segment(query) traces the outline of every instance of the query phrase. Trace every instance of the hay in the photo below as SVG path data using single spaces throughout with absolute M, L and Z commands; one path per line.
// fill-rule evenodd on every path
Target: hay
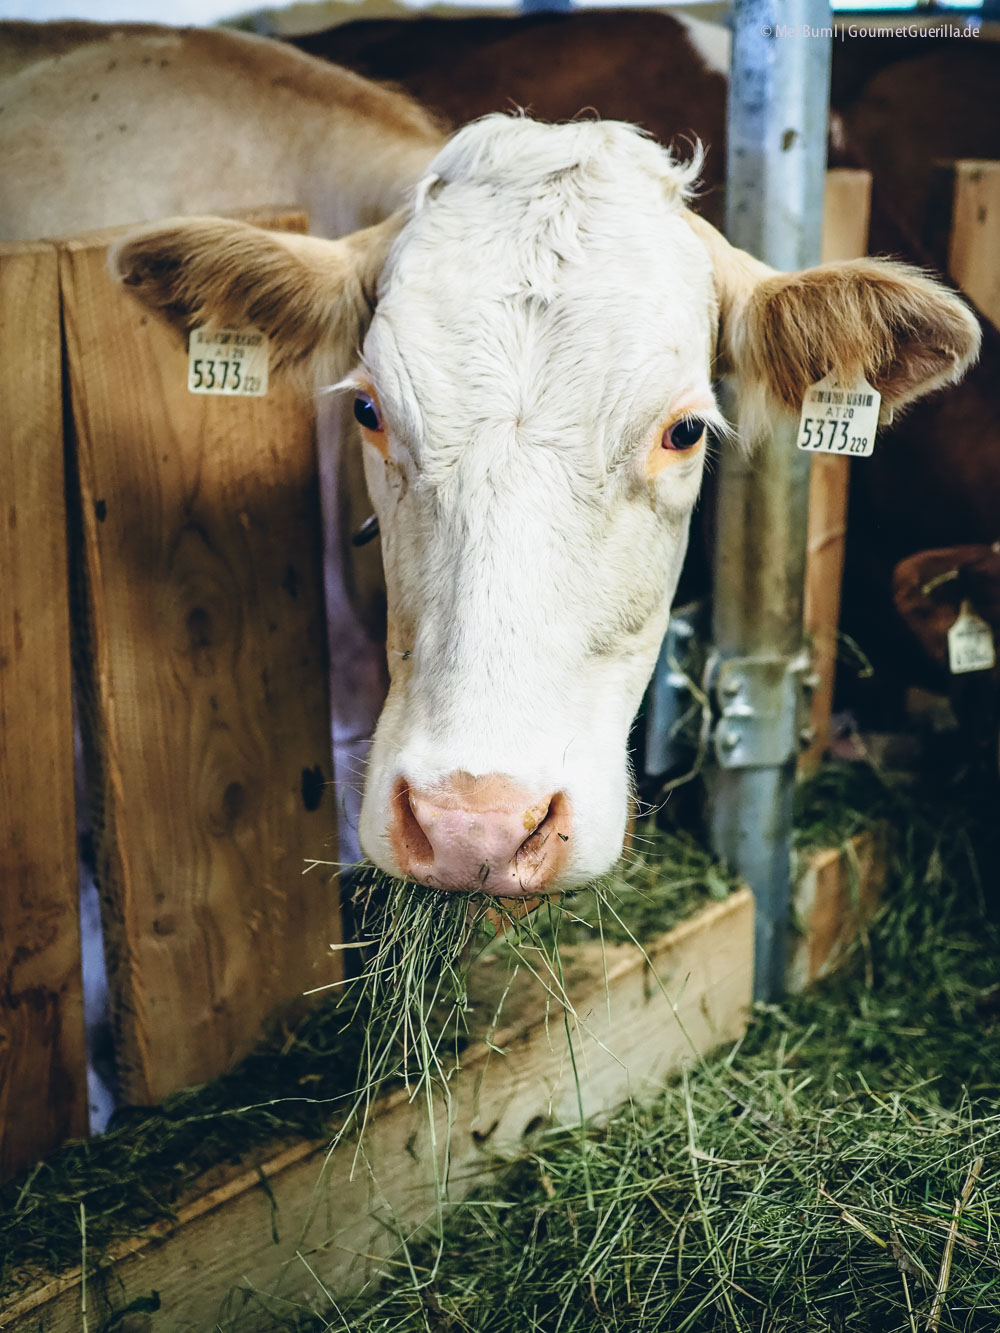
M 837 831 L 854 833 L 875 808 L 893 820 L 897 838 L 894 897 L 869 932 L 866 955 L 853 969 L 806 995 L 759 1009 L 743 1043 L 679 1078 L 651 1109 L 627 1106 L 604 1127 L 544 1134 L 520 1158 L 501 1166 L 492 1189 L 453 1207 L 443 1232 L 409 1251 L 410 1279 L 387 1284 L 375 1299 L 332 1314 L 326 1326 L 366 1333 L 431 1330 L 435 1333 L 591 1333 L 642 1329 L 886 1333 L 890 1330 L 996 1330 L 1000 1325 L 1000 1235 L 994 1215 L 1000 1186 L 1000 861 L 995 810 L 965 793 L 947 803 L 894 791 L 872 777 L 836 772 L 802 795 L 803 814 L 815 808 L 829 840 L 829 797 L 852 793 L 856 812 Z
M 1000 1243 L 994 1218 L 1000 1116 L 944 1109 L 916 1086 L 868 1090 L 847 1080 L 825 1089 L 821 1107 L 792 1043 L 789 1065 L 742 1060 L 737 1074 L 717 1066 L 684 1078 L 651 1110 L 630 1109 L 582 1144 L 578 1135 L 547 1138 L 502 1174 L 492 1191 L 454 1209 L 441 1249 L 413 1251 L 414 1282 L 393 1288 L 365 1311 L 347 1310 L 349 1326 L 357 1332 L 472 1329 L 479 1333 L 515 1333 L 646 1328 L 678 1330 L 883 1330 L 922 1327 L 933 1300 L 956 1197 L 981 1158 L 987 1162 L 958 1219 L 942 1327 L 995 1331 L 1000 1324 Z M 418 1284 L 433 1261 L 439 1268 L 433 1285 Z
M 740 1047 L 694 1068 L 649 1108 L 626 1107 L 606 1125 L 544 1135 L 513 1162 L 500 1164 L 491 1190 L 439 1213 L 437 1233 L 407 1249 L 409 1276 L 318 1324 L 305 1312 L 274 1318 L 275 1329 L 430 1330 L 434 1333 L 528 1333 L 532 1330 L 783 1330 L 851 1333 L 1000 1328 L 1000 1256 L 994 1216 L 1000 1156 L 1000 934 L 997 927 L 998 825 L 994 812 L 961 794 L 947 802 L 895 790 L 870 773 L 834 770 L 799 793 L 800 845 L 835 844 L 881 818 L 897 832 L 894 899 L 868 933 L 865 958 L 810 995 L 761 1008 Z M 416 1091 L 444 1088 L 461 1047 L 497 1020 L 470 1007 L 466 972 L 477 952 L 498 952 L 539 969 L 557 995 L 562 955 L 582 939 L 646 937 L 731 887 L 729 878 L 689 838 L 645 830 L 630 875 L 542 912 L 491 942 L 485 920 L 452 899 L 371 885 L 367 981 L 319 1008 L 297 1032 L 280 1032 L 229 1077 L 172 1098 L 155 1112 L 141 1112 L 101 1139 L 69 1145 L 0 1192 L 0 1307 L 38 1267 L 57 1271 L 79 1261 L 81 1203 L 86 1217 L 89 1271 L 112 1243 L 171 1213 L 207 1168 L 266 1155 L 287 1136 L 325 1137 L 350 1120 L 360 1125 L 377 1087 L 403 1081 Z M 401 967 L 408 1001 L 399 1006 Z
M 691 837 L 663 832 L 649 818 L 637 828 L 628 858 L 600 883 L 561 899 L 546 900 L 529 915 L 515 901 L 439 892 L 395 879 L 369 866 L 360 871 L 352 897 L 364 963 L 345 997 L 353 1005 L 346 1023 L 362 1035 L 355 1093 L 332 1140 L 334 1148 L 352 1130 L 362 1137 L 378 1097 L 391 1086 L 404 1085 L 412 1101 L 422 1095 L 426 1101 L 439 1198 L 446 1191 L 448 1145 L 439 1159 L 433 1105 L 434 1096 L 450 1102 L 450 1080 L 459 1068 L 461 1052 L 473 1035 L 489 1042 L 500 1024 L 515 973 L 529 972 L 561 1015 L 580 1024 L 565 986 L 564 962 L 572 959 L 576 945 L 647 941 L 690 915 L 708 899 L 724 899 L 737 884 Z M 505 962 L 500 992 L 492 1014 L 475 1013 L 469 997 L 469 974 L 476 962 L 489 952 Z
M 0 1188 L 0 1310 L 42 1274 L 59 1273 L 79 1263 L 81 1204 L 86 1217 L 89 1268 L 101 1270 L 113 1245 L 159 1220 L 175 1218 L 178 1207 L 222 1170 L 263 1160 L 290 1139 L 337 1137 L 362 1126 L 379 1091 L 406 1084 L 414 1096 L 444 1089 L 461 1052 L 470 1039 L 488 1036 L 503 1011 L 493 1002 L 485 1013 L 470 1006 L 467 981 L 472 962 L 486 949 L 541 975 L 552 993 L 558 994 L 559 923 L 562 918 L 576 940 L 600 937 L 594 896 L 588 893 L 522 921 L 502 913 L 502 938 L 485 915 L 489 902 L 388 882 L 378 871 L 358 876 L 356 912 L 367 945 L 362 976 L 324 999 L 297 1030 L 281 1027 L 237 1068 L 211 1084 L 177 1093 L 158 1107 L 121 1110 L 108 1134 L 70 1143 Z M 622 873 L 608 883 L 605 935 L 647 937 L 651 929 L 665 929 L 730 882 L 693 843 L 651 830 L 633 869 L 639 891 L 630 899 Z

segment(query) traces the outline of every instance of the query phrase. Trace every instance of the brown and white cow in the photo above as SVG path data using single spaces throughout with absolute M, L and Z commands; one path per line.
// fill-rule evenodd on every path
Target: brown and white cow
M 269 334 L 279 360 L 336 380 L 362 426 L 368 487 L 380 524 L 388 588 L 390 692 L 374 740 L 360 829 L 363 848 L 380 867 L 431 885 L 513 896 L 572 887 L 606 871 L 620 854 L 628 807 L 627 735 L 664 633 L 712 430 L 725 434 L 712 389 L 717 338 L 739 387 L 741 433 L 749 446 L 776 412 L 795 410 L 805 388 L 824 375 L 867 376 L 890 411 L 959 376 L 977 353 L 979 325 L 957 296 L 906 266 L 870 259 L 782 276 L 735 249 L 686 207 L 696 174 L 631 127 L 610 121 L 551 126 L 497 114 L 459 130 L 435 158 L 407 206 L 387 222 L 339 241 L 281 237 L 215 218 L 179 220 L 126 239 L 112 257 L 115 271 L 140 300 L 182 323 L 258 324 Z
M 513 894 L 569 887 L 609 868 L 621 846 L 628 796 L 626 734 L 663 634 L 702 472 L 707 424 L 722 428 L 711 390 L 717 338 L 741 383 L 743 433 L 750 439 L 770 412 L 794 408 L 804 386 L 829 371 L 867 374 L 893 408 L 957 376 L 975 355 L 979 331 L 961 301 L 911 270 L 871 261 L 784 278 L 734 250 L 686 208 L 693 172 L 626 126 L 599 122 L 552 127 L 501 116 L 468 127 L 445 145 L 427 117 L 405 99 L 279 47 L 235 34 L 83 29 L 55 29 L 44 59 L 13 42 L 0 129 L 0 170 L 19 183 L 3 223 L 8 235 L 51 234 L 170 210 L 238 208 L 285 196 L 306 204 L 325 231 L 377 218 L 417 188 L 395 218 L 336 242 L 273 236 L 221 219 L 179 221 L 145 234 L 118 251 L 119 274 L 142 299 L 187 321 L 256 322 L 270 333 L 278 360 L 344 383 L 364 432 L 365 469 L 382 530 L 389 593 L 391 689 L 376 736 L 362 819 L 362 844 L 378 865 L 432 884 Z
M 1000 540 L 989 544 L 971 544 L 920 552 L 898 563 L 893 573 L 893 591 L 896 608 L 911 637 L 912 677 L 941 694 L 948 694 L 962 737 L 962 767 L 979 782 L 996 783 L 1000 768 L 1000 665 L 995 658 L 990 668 L 990 640 L 1000 642 Z M 948 644 L 965 610 L 985 624 L 985 656 L 980 636 L 978 658 L 954 662 Z
M 0 30 L 0 240 L 31 240 L 198 211 L 231 212 L 290 203 L 308 210 L 312 231 L 332 237 L 382 219 L 396 207 L 444 140 L 434 118 L 410 98 L 274 41 L 228 30 L 126 25 L 6 22 Z

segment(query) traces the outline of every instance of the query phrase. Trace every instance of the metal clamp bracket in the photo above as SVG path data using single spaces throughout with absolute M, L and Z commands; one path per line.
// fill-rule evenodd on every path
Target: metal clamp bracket
M 726 769 L 780 766 L 797 754 L 801 746 L 806 704 L 806 692 L 811 682 L 809 653 L 803 650 L 792 658 L 764 656 L 721 658 L 714 655 L 706 667 L 706 681 L 718 715 L 713 737 L 717 763 Z

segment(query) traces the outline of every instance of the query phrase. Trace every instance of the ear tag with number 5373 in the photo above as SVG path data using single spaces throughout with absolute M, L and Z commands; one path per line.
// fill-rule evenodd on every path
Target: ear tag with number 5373
M 870 456 L 873 450 L 882 396 L 862 377 L 849 385 L 842 385 L 829 375 L 805 390 L 797 437 L 798 448 L 808 451 L 853 457 Z
M 197 394 L 220 394 L 226 396 L 265 396 L 268 390 L 269 349 L 267 335 L 253 327 L 234 329 L 212 329 L 201 327 L 190 331 L 188 346 L 188 390 Z

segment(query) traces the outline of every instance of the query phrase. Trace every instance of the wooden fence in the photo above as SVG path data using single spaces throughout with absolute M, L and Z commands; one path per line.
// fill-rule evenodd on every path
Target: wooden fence
M 87 1088 L 81 976 L 70 661 L 74 651 L 121 1092 L 125 1103 L 143 1104 L 219 1074 L 255 1044 L 265 1025 L 311 987 L 339 977 L 340 908 L 334 875 L 321 871 L 302 877 L 303 856 L 332 857 L 336 831 L 330 755 L 320 509 L 311 406 L 274 386 L 264 400 L 190 394 L 184 342 L 115 287 L 106 270 L 107 233 L 61 243 L 0 247 L 0 469 L 5 484 L 0 539 L 0 822 L 0 1179 L 87 1127 Z M 302 214 L 272 212 L 253 219 L 278 229 L 304 230 Z

